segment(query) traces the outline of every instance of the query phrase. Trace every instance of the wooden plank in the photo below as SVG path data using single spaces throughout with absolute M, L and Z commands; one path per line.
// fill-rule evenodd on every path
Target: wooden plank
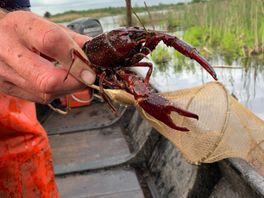
M 56 112 L 52 112 L 52 114 L 44 121 L 43 126 L 48 133 L 48 134 L 52 134 L 72 132 L 75 131 L 93 129 L 108 126 L 112 124 L 114 122 L 120 118 L 116 116 L 115 116 L 106 104 L 102 103 L 95 103 L 90 106 L 81 107 L 72 109 L 67 115 L 62 115 Z M 121 108 L 119 112 L 122 112 Z
M 104 164 L 110 161 L 114 162 L 119 159 L 128 157 L 130 153 L 127 143 L 123 136 L 122 131 L 120 127 L 116 126 L 117 127 L 110 127 L 99 130 L 93 130 L 70 134 L 58 135 L 49 136 L 49 139 L 53 155 L 53 161 L 56 174 L 68 173 L 70 172 L 86 170 L 93 169 L 98 165 Z
M 142 191 L 140 190 L 135 190 L 133 191 L 123 192 L 119 192 L 111 194 L 103 195 L 89 196 L 89 198 L 142 198 L 144 197 Z
M 121 198 L 125 197 L 132 198 L 143 198 L 144 196 L 136 175 L 133 169 L 116 169 L 114 170 L 101 171 L 96 173 L 90 173 L 82 175 L 71 175 L 64 177 L 57 177 L 56 180 L 58 187 L 60 193 L 62 198 L 83 198 L 87 197 L 92 198 Z

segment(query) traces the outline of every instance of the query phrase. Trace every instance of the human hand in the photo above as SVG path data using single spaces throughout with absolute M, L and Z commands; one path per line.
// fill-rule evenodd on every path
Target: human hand
M 50 102 L 54 99 L 76 91 L 86 86 L 75 78 L 81 79 L 88 84 L 92 84 L 95 80 L 95 75 L 92 69 L 82 61 L 78 61 L 78 66 L 71 70 L 72 74 L 64 81 L 67 71 L 74 59 L 79 57 L 72 57 L 72 49 L 80 50 L 83 45 L 90 37 L 77 34 L 58 25 L 48 21 L 30 12 L 22 11 L 17 11 L 6 14 L 0 21 L 0 91 L 6 94 L 33 101 L 46 104 Z M 58 61 L 63 67 L 55 67 L 51 59 Z

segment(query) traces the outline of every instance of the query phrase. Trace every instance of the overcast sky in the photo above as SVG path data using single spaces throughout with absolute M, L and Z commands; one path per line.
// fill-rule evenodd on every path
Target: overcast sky
M 125 6 L 125 0 L 95 0 L 93 1 L 85 0 L 36 0 L 31 0 L 31 6 L 32 11 L 40 15 L 42 15 L 47 11 L 48 11 L 52 14 L 54 14 L 64 12 L 70 10 L 85 10 L 98 8 L 107 7 L 114 7 Z M 174 3 L 183 2 L 186 0 L 146 0 L 147 5 L 156 5 L 162 2 L 163 3 Z M 144 5 L 144 1 L 142 0 L 132 0 L 132 6 L 135 5 Z

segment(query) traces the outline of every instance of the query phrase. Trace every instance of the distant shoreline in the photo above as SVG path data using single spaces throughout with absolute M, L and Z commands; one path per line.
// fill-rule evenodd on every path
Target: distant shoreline
M 126 11 L 126 7 L 109 7 L 107 8 L 103 8 L 86 10 L 78 11 L 73 10 L 53 15 L 49 14 L 51 16 L 47 17 L 52 21 L 58 23 L 62 23 L 67 22 L 83 17 L 91 17 L 98 18 L 107 16 L 120 15 L 125 15 Z M 183 3 L 171 4 L 162 4 L 161 2 L 161 4 L 148 7 L 150 11 L 155 11 L 167 9 L 176 8 L 175 7 L 183 5 Z M 144 7 L 134 7 L 135 12 L 138 13 L 142 12 L 146 12 L 146 8 Z

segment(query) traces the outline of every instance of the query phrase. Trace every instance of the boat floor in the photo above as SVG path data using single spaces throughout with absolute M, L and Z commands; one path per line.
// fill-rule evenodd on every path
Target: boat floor
M 114 170 L 106 170 L 98 172 L 93 172 L 85 174 L 72 175 L 64 177 L 57 177 L 57 183 L 59 191 L 60 191 L 61 197 L 70 198 L 76 197 L 81 198 L 87 197 L 92 198 L 143 198 L 144 196 L 142 192 L 141 188 L 139 184 L 134 169 L 116 169 Z
M 115 124 L 119 118 L 114 115 L 105 104 L 100 103 L 96 103 L 91 106 L 76 108 L 68 115 L 64 116 L 54 112 L 44 121 L 43 125 L 48 133 L 53 157 L 53 161 L 58 188 L 62 198 L 67 197 L 81 198 L 86 197 L 115 198 L 124 197 L 139 198 L 144 197 L 143 192 L 140 186 L 135 170 L 131 167 L 120 166 L 116 168 L 111 168 L 102 169 L 102 167 L 106 167 L 124 159 L 128 158 L 131 153 L 123 132 L 123 128 L 119 124 Z M 122 116 L 123 109 L 119 115 Z

